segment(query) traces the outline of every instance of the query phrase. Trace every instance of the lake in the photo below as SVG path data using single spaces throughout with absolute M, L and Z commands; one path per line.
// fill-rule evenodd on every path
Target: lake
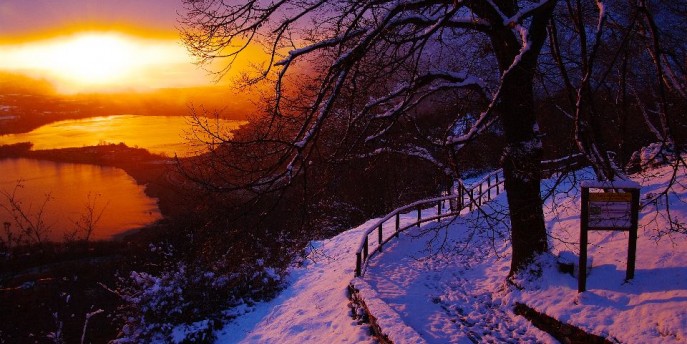
M 17 189 L 16 198 L 20 200 L 25 211 L 35 222 L 35 217 L 48 194 L 50 198 L 45 206 L 46 222 L 52 229 L 49 238 L 53 240 L 62 240 L 64 233 L 76 228 L 74 223 L 85 211 L 90 197 L 97 213 L 103 213 L 92 236 L 93 239 L 108 239 L 129 229 L 141 227 L 161 218 L 155 199 L 148 197 L 144 192 L 144 187 L 136 184 L 135 180 L 120 169 L 116 168 L 82 164 L 60 163 L 27 159 L 0 159 L 0 191 L 11 195 L 19 182 L 24 186 Z M 4 210 L 0 209 L 0 222 L 10 222 L 16 228 L 10 215 Z M 0 203 L 7 205 L 8 201 L 4 195 L 0 195 Z
M 0 159 L 0 191 L 6 194 L 12 193 L 19 180 L 24 187 L 17 189 L 17 197 L 27 213 L 34 215 L 49 193 L 50 198 L 45 208 L 48 224 L 52 227 L 51 240 L 62 240 L 64 233 L 75 229 L 74 223 L 85 211 L 90 198 L 95 201 L 96 212 L 105 209 L 93 235 L 92 239 L 108 239 L 130 229 L 144 226 L 161 218 L 156 201 L 145 194 L 143 186 L 137 185 L 135 181 L 121 169 L 83 164 L 59 163 L 26 159 Z M 188 117 L 119 115 L 57 122 L 43 126 L 28 133 L 0 136 L 0 145 L 31 141 L 35 150 L 89 146 L 105 143 L 116 143 L 123 142 L 132 147 L 137 146 L 153 152 L 170 156 L 190 156 L 206 150 L 206 145 L 188 144 L 189 134 L 193 135 Z M 243 121 L 219 121 L 220 127 L 227 131 L 238 127 Z M 0 222 L 13 222 L 6 210 L 0 209 Z M 7 205 L 7 197 L 0 195 L 0 203 Z M 202 133 L 196 133 L 203 138 Z M 212 121 L 211 126 L 217 125 Z
M 181 157 L 196 155 L 207 150 L 205 145 L 199 142 L 196 137 L 207 140 L 209 136 L 201 130 L 192 130 L 190 117 L 118 115 L 116 116 L 94 117 L 85 119 L 61 121 L 42 126 L 28 133 L 14 134 L 0 136 L 0 145 L 12 144 L 22 142 L 32 142 L 34 150 L 91 146 L 106 143 L 118 143 L 123 142 L 132 147 L 144 148 L 151 152 L 171 156 L 177 155 Z M 209 125 L 214 132 L 219 127 L 226 136 L 230 136 L 230 131 L 239 127 L 245 121 L 221 120 L 208 120 Z

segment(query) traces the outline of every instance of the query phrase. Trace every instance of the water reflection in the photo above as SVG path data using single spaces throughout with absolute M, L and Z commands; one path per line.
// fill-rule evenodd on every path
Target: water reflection
M 47 222 L 52 228 L 49 238 L 53 240 L 62 240 L 64 233 L 71 231 L 75 228 L 74 222 L 84 213 L 89 194 L 98 196 L 95 203 L 96 211 L 104 210 L 101 219 L 92 235 L 92 239 L 110 239 L 115 235 L 129 229 L 143 226 L 161 218 L 155 200 L 144 194 L 143 187 L 139 185 L 121 169 L 82 164 L 60 163 L 24 159 L 0 160 L 0 190 L 10 194 L 20 179 L 24 187 L 18 190 L 17 195 L 22 201 L 22 205 L 27 213 L 34 215 L 49 193 L 51 198 L 45 208 Z M 0 222 L 12 221 L 6 211 L 0 209 Z M 7 200 L 2 196 L 0 201 L 7 205 Z
M 183 117 L 124 115 L 97 117 L 78 120 L 69 120 L 57 122 L 43 126 L 27 133 L 0 136 L 0 144 L 11 144 L 21 142 L 32 142 L 34 150 L 92 146 L 104 143 L 118 143 L 123 142 L 132 147 L 137 146 L 159 154 L 186 156 L 195 155 L 206 150 L 206 146 L 200 144 L 195 138 L 198 134 L 204 139 L 202 131 L 192 132 L 189 118 Z M 217 122 L 212 119 L 209 124 L 214 132 L 218 123 L 225 136 L 230 136 L 229 131 L 237 128 L 244 122 L 240 121 L 222 120 Z

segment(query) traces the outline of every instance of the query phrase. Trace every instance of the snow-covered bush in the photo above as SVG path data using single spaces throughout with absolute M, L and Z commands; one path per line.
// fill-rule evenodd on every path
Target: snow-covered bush
M 668 164 L 674 161 L 676 157 L 675 151 L 673 148 L 662 143 L 652 143 L 645 147 L 643 147 L 639 150 L 633 153 L 628 163 L 626 168 L 629 173 L 634 173 L 651 168 Z
M 162 259 L 154 272 L 133 271 L 122 280 L 117 292 L 125 303 L 121 312 L 124 324 L 116 343 L 164 342 L 185 343 L 208 343 L 214 339 L 214 330 L 231 318 L 227 314 L 227 309 L 271 297 L 283 285 L 284 270 L 267 265 L 264 259 L 245 260 L 240 265 L 229 261 L 226 256 L 212 261 L 202 259 L 177 261 L 183 254 L 174 251 L 171 247 L 150 246 Z

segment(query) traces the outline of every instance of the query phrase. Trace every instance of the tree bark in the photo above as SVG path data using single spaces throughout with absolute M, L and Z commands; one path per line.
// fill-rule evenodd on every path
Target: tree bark
M 526 71 L 513 73 L 511 78 L 504 79 L 504 91 L 501 105 L 500 118 L 503 124 L 507 143 L 502 159 L 502 164 L 505 180 L 505 186 L 510 213 L 511 227 L 512 254 L 510 276 L 515 274 L 531 263 L 536 256 L 548 250 L 548 246 L 540 190 L 542 149 L 538 131 L 536 127 L 536 120 L 533 101 L 532 79 Z
M 533 82 L 539 54 L 547 35 L 546 26 L 551 16 L 555 2 L 551 2 L 546 8 L 533 17 L 528 29 L 528 49 L 521 51 L 521 45 L 513 30 L 506 28 L 496 29 L 490 33 L 491 43 L 502 74 L 501 97 L 496 108 L 505 132 L 506 147 L 502 156 L 502 166 L 504 173 L 511 224 L 512 259 L 509 276 L 513 276 L 529 265 L 537 255 L 549 251 L 540 190 L 542 147 L 535 114 Z M 508 12 L 515 11 L 515 7 L 504 6 L 504 10 Z

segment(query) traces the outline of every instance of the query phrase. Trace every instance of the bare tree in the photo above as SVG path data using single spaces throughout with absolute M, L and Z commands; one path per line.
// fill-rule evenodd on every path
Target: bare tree
M 648 193 L 642 207 L 656 208 L 654 212 L 644 219 L 659 237 L 668 233 L 685 233 L 684 221 L 670 211 L 670 203 L 683 201 L 671 196 L 674 187 L 681 187 L 677 177 L 684 172 L 685 161 L 681 154 L 684 149 L 680 142 L 684 139 L 685 118 L 683 114 L 687 101 L 685 94 L 685 70 L 684 63 L 687 59 L 687 45 L 683 34 L 686 29 L 687 5 L 683 2 L 657 0 L 617 1 L 565 0 L 552 19 L 549 29 L 551 55 L 558 69 L 558 77 L 552 78 L 563 85 L 568 102 L 557 106 L 574 124 L 573 139 L 577 147 L 590 161 L 599 179 L 624 178 L 624 172 L 643 172 L 645 178 L 655 178 L 657 173 L 649 169 L 658 165 L 672 164 L 672 175 L 663 191 Z M 632 150 L 624 152 L 628 140 L 634 140 Z M 610 156 L 619 157 L 620 164 L 614 164 Z M 656 222 L 657 218 L 668 219 L 664 222 Z
M 687 103 L 687 52 L 687 45 L 684 38 L 684 32 L 687 28 L 685 21 L 687 14 L 687 5 L 683 2 L 670 2 L 661 0 L 653 1 L 640 0 L 632 5 L 638 16 L 638 40 L 645 43 L 639 45 L 646 53 L 653 64 L 654 69 L 652 85 L 656 91 L 652 93 L 655 105 L 654 109 L 643 109 L 644 118 L 646 123 L 661 144 L 664 151 L 679 159 L 682 148 L 682 141 L 686 138 L 675 135 L 678 130 L 677 125 L 684 125 L 676 118 L 678 113 L 684 111 L 684 107 Z M 659 125 L 654 126 L 650 117 L 657 117 Z M 637 95 L 637 103 L 643 103 Z
M 622 166 L 614 166 L 607 152 L 614 149 L 612 136 L 616 136 L 620 142 L 616 155 L 622 155 L 622 144 L 630 134 L 625 130 L 631 126 L 635 131 L 642 124 L 632 122 L 630 113 L 634 111 L 640 114 L 646 128 L 643 132 L 650 135 L 672 154 L 679 149 L 674 133 L 680 106 L 684 106 L 684 69 L 677 60 L 686 58 L 684 39 L 674 38 L 687 28 L 684 24 L 670 24 L 684 22 L 684 6 L 659 0 L 653 1 L 614 1 L 566 0 L 549 24 L 550 50 L 559 70 L 558 76 L 554 80 L 564 86 L 568 104 L 559 106 L 574 123 L 574 138 L 577 148 L 588 157 L 599 178 L 613 180 L 618 174 L 622 178 Z M 656 21 L 654 12 L 661 12 L 661 25 Z M 614 119 L 613 112 L 619 113 Z
M 13 251 L 13 246 L 18 245 L 21 241 L 21 234 L 18 235 L 13 232 L 12 227 L 12 223 L 7 221 L 3 223 L 3 228 L 2 237 L 0 237 L 0 247 L 5 251 L 7 255 L 11 256 Z
M 94 194 L 89 192 L 82 212 L 77 220 L 72 220 L 74 224 L 75 228 L 72 232 L 65 234 L 65 240 L 68 241 L 83 240 L 87 242 L 89 241 L 109 203 L 108 201 L 104 206 L 100 207 L 96 204 L 101 194 Z
M 42 245 L 50 232 L 50 226 L 46 221 L 46 206 L 52 198 L 50 193 L 46 194 L 44 200 L 34 209 L 32 204 L 25 206 L 23 202 L 18 195 L 18 191 L 24 187 L 21 179 L 15 186 L 11 193 L 1 189 L 0 192 L 6 202 L 0 202 L 0 209 L 2 209 L 11 217 L 20 232 L 12 234 L 11 229 L 11 225 L 5 225 L 6 235 L 8 241 L 12 240 L 11 236 L 14 237 L 15 242 L 20 243 L 24 242 L 31 244 Z
M 326 0 L 229 2 L 212 0 L 185 0 L 187 12 L 183 20 L 182 36 L 187 46 L 202 64 L 224 58 L 226 68 L 218 73 L 225 73 L 233 61 L 252 45 L 265 46 L 266 62 L 251 81 L 270 78 L 274 83 L 274 95 L 271 100 L 270 116 L 257 139 L 269 142 L 268 159 L 264 160 L 259 172 L 245 182 L 253 190 L 285 185 L 305 170 L 318 145 L 321 134 L 333 123 L 344 124 L 340 137 L 356 136 L 355 142 L 384 145 L 384 136 L 405 119 L 412 118 L 414 110 L 426 99 L 447 91 L 480 93 L 487 99 L 481 112 L 465 131 L 458 133 L 453 129 L 466 113 L 454 113 L 447 127 L 437 128 L 441 137 L 421 137 L 438 146 L 459 150 L 496 122 L 502 125 L 507 146 L 502 159 L 511 218 L 513 251 L 511 275 L 530 263 L 534 256 L 548 250 L 539 187 L 540 174 L 541 144 L 535 116 L 533 80 L 539 54 L 547 36 L 546 28 L 555 5 L 555 0 L 531 1 L 331 1 Z M 407 147 L 398 150 L 408 154 L 421 154 L 421 150 Z M 286 111 L 296 101 L 297 106 L 297 111 Z M 300 79 L 289 79 L 292 74 Z

